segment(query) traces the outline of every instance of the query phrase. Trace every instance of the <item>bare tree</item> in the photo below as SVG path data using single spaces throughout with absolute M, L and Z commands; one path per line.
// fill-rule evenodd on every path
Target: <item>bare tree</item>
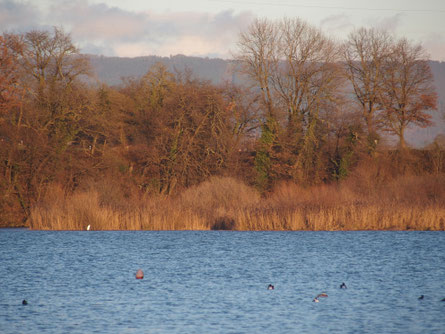
M 0 36 L 0 116 L 19 104 L 19 96 L 20 96 L 18 84 L 19 76 L 19 70 L 17 64 L 17 60 L 14 56 L 9 47 L 7 42 L 3 36 Z
M 62 163 L 66 152 L 81 130 L 82 120 L 88 115 L 90 101 L 87 97 L 87 93 L 79 79 L 81 75 L 88 73 L 88 62 L 86 57 L 79 55 L 79 51 L 71 41 L 71 37 L 60 29 L 54 28 L 53 32 L 43 31 L 33 31 L 23 34 L 3 34 L 17 69 L 17 87 L 20 87 L 20 106 L 15 113 L 9 115 L 9 130 L 15 127 L 13 145 L 9 145 L 7 155 L 8 179 L 26 216 L 30 204 L 39 198 L 45 190 L 47 184 L 63 173 Z
M 278 65 L 278 43 L 279 33 L 276 24 L 266 19 L 257 19 L 249 26 L 248 31 L 240 34 L 238 45 L 238 52 L 235 58 L 242 63 L 242 73 L 246 75 L 255 85 L 258 85 L 261 90 L 262 101 L 267 111 L 267 117 L 275 117 L 274 109 L 273 94 L 271 84 L 271 78 Z
M 342 48 L 342 53 L 344 64 L 344 72 L 346 77 L 352 86 L 354 99 L 359 106 L 368 132 L 368 145 L 375 147 L 375 141 L 377 138 L 376 114 L 380 107 L 379 98 L 381 94 L 383 73 L 385 63 L 391 50 L 392 39 L 388 33 L 371 28 L 371 29 L 362 28 L 351 33 Z
M 304 127 L 309 121 L 306 117 L 316 113 L 320 108 L 323 101 L 332 100 L 340 79 L 336 63 L 338 59 L 338 51 L 336 45 L 318 29 L 297 18 L 298 19 L 283 19 L 279 25 L 280 32 L 279 47 L 280 65 L 273 74 L 274 89 L 287 110 L 290 128 L 301 133 L 304 132 Z M 293 123 L 298 122 L 297 128 Z
M 431 124 L 431 116 L 426 112 L 437 108 L 437 96 L 433 83 L 433 78 L 431 70 L 427 60 L 427 56 L 422 46 L 411 43 L 405 39 L 401 39 L 394 46 L 388 60 L 385 64 L 383 79 L 383 88 L 380 92 L 379 98 L 383 111 L 381 115 L 381 121 L 386 131 L 399 137 L 399 146 L 402 150 L 406 148 L 405 137 L 405 129 L 411 124 L 425 127 Z
M 266 114 L 262 127 L 262 133 L 256 156 L 256 167 L 263 187 L 271 184 L 265 181 L 275 174 L 282 174 L 278 170 L 282 171 L 295 180 L 309 177 L 316 163 L 318 147 L 319 111 L 327 104 L 333 101 L 337 90 L 341 85 L 338 64 L 338 49 L 333 41 L 328 38 L 318 29 L 297 18 L 277 21 L 257 20 L 249 28 L 247 32 L 241 34 L 238 45 L 239 53 L 237 58 L 244 66 L 244 71 L 260 90 Z M 284 124 L 287 131 L 281 131 Z
M 48 31 L 33 30 L 24 34 L 23 39 L 25 47 L 21 56 L 22 63 L 28 72 L 38 83 L 40 88 L 44 88 L 47 84 L 54 83 L 69 85 L 79 76 L 88 74 L 90 69 L 88 60 L 86 57 L 79 54 L 79 50 L 73 43 L 70 35 L 66 33 L 60 28 L 54 27 L 52 33 Z
M 274 94 L 272 78 L 279 64 L 279 31 L 277 25 L 273 22 L 266 19 L 256 19 L 249 27 L 247 31 L 240 34 L 238 45 L 238 54 L 234 57 L 242 64 L 242 73 L 250 79 L 254 87 L 259 90 L 261 102 L 264 112 L 261 123 L 262 132 L 259 145 L 257 149 L 255 160 L 255 164 L 258 175 L 257 182 L 261 188 L 265 189 L 270 186 L 270 175 L 272 148 L 277 139 L 278 129 L 277 115 L 276 113 L 277 103 L 274 98 Z

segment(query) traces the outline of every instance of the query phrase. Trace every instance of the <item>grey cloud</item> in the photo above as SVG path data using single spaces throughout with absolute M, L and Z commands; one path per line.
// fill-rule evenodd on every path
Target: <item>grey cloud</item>
M 248 12 L 236 14 L 232 11 L 224 11 L 216 14 L 196 12 L 167 12 L 163 13 L 147 12 L 132 12 L 101 4 L 89 4 L 87 0 L 68 1 L 54 1 L 47 21 L 54 25 L 58 25 L 62 23 L 66 30 L 71 32 L 74 40 L 82 45 L 82 50 L 94 51 L 102 50 L 103 55 L 132 55 L 136 56 L 148 53 L 160 55 L 166 55 L 180 53 L 194 55 L 210 55 L 229 56 L 229 45 L 234 43 L 240 30 L 250 23 L 253 18 L 252 14 Z
M 374 27 L 394 33 L 397 29 L 402 19 L 405 15 L 406 14 L 400 13 L 399 13 L 392 16 L 381 18 L 373 18 L 375 19 L 368 20 L 369 25 L 373 27 Z
M 436 33 L 432 33 L 425 36 L 423 36 L 422 40 L 425 41 L 421 44 L 429 51 L 429 55 L 431 59 L 441 61 L 445 61 L 445 36 L 444 34 Z
M 41 14 L 38 8 L 34 6 L 29 2 L 19 2 L 11 0 L 0 0 L 0 30 L 3 32 L 22 32 L 37 28 L 40 27 L 37 20 Z
M 77 1 L 58 1 L 53 4 L 51 8 L 51 20 L 56 24 L 63 22 L 65 26 L 69 26 L 73 36 L 87 40 L 105 40 L 118 41 L 122 39 L 130 40 L 137 39 L 146 32 L 146 26 L 148 22 L 147 15 L 125 11 L 115 7 L 110 7 L 104 4 L 90 4 L 84 0 Z
M 350 31 L 353 26 L 353 25 L 349 16 L 345 14 L 339 14 L 337 15 L 332 15 L 327 17 L 322 20 L 321 19 L 320 25 L 323 30 L 331 32 L 341 31 L 348 30 Z

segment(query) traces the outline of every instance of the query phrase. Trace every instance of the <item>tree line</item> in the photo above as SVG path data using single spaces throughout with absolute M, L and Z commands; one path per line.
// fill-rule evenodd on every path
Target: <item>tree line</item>
M 405 130 L 409 125 L 428 126 L 431 118 L 427 112 L 437 108 L 437 95 L 432 84 L 432 75 L 423 48 L 404 39 L 396 39 L 385 31 L 362 28 L 351 33 L 346 41 L 338 43 L 330 39 L 320 30 L 299 19 L 268 20 L 259 18 L 241 33 L 234 59 L 246 84 L 242 86 L 227 84 L 217 86 L 193 77 L 193 73 L 168 71 L 161 63 L 153 66 L 140 78 L 126 78 L 120 86 L 111 87 L 99 82 L 92 84 L 86 78 L 92 75 L 88 58 L 81 54 L 69 35 L 59 28 L 48 31 L 33 30 L 23 34 L 4 33 L 0 38 L 0 201 L 1 220 L 7 223 L 27 219 L 31 207 L 43 199 L 51 185 L 59 185 L 67 195 L 98 182 L 109 182 L 119 185 L 121 197 L 114 202 L 117 207 L 137 193 L 143 196 L 174 195 L 215 175 L 232 176 L 257 187 L 265 194 L 283 180 L 305 186 L 339 181 L 345 178 L 362 162 L 378 161 L 383 154 L 392 154 L 397 157 L 398 172 L 406 171 L 408 165 L 414 161 L 405 141 Z M 439 150 L 439 159 L 421 152 L 415 163 L 428 172 L 443 172 L 443 152 Z M 386 151 L 381 148 L 385 131 L 397 136 L 399 143 L 397 150 Z

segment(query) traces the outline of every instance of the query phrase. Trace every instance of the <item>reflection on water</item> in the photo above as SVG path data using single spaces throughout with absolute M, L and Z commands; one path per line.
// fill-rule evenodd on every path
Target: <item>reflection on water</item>
M 67 232 L 0 229 L 0 333 L 315 333 L 443 333 L 445 326 L 445 278 L 445 232 L 272 232 L 164 231 L 95 231 Z M 314 303 L 313 298 L 323 291 L 329 296 Z M 144 272 L 144 279 L 135 279 L 135 273 L 141 267 Z M 339 288 L 344 281 L 348 289 Z M 273 291 L 267 288 L 269 284 L 275 285 Z M 25 298 L 29 305 L 21 305 Z

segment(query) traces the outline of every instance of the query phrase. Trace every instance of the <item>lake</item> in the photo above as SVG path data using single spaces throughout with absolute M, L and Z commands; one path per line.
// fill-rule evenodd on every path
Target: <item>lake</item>
M 445 232 L 400 232 L 396 231 L 336 232 L 255 232 L 209 231 L 34 231 L 23 229 L 1 229 L 0 234 L 0 333 L 445 333 L 445 284 Z M 143 280 L 135 280 L 135 273 L 140 268 L 146 273 Z M 321 291 L 329 295 L 316 304 L 313 300 Z M 275 285 L 274 291 L 266 289 L 269 284 Z M 348 289 L 339 289 L 343 281 Z M 24 298 L 29 305 L 21 305 Z

